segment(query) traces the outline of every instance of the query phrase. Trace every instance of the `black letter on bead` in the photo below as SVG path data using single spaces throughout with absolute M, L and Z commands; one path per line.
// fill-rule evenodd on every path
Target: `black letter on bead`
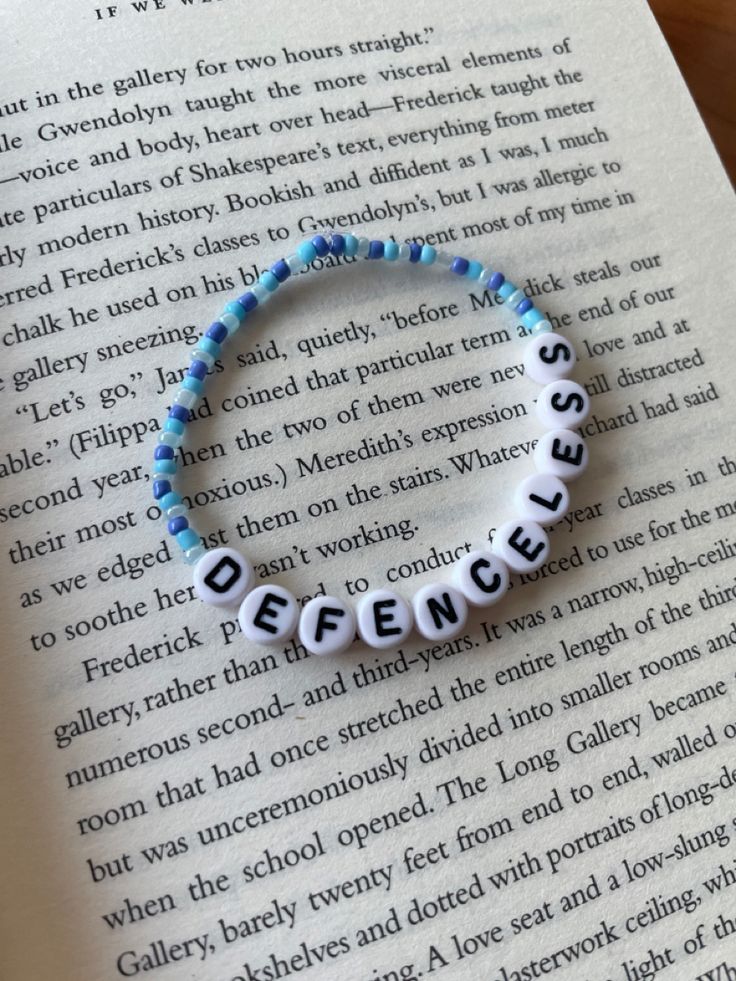
M 442 621 L 443 617 L 451 624 L 457 623 L 458 619 L 457 613 L 452 603 L 451 596 L 447 591 L 442 594 L 443 606 L 438 600 L 433 597 L 427 598 L 427 607 L 433 619 L 436 629 L 442 628 Z
M 397 605 L 396 600 L 392 599 L 387 599 L 374 602 L 373 605 L 375 629 L 378 636 L 383 637 L 400 634 L 402 629 L 398 627 L 388 628 L 383 625 L 394 620 L 394 614 L 385 614 L 380 611 L 384 608 L 391 608 Z
M 566 361 L 570 361 L 571 357 L 571 352 L 568 346 L 558 341 L 553 346 L 550 355 L 548 346 L 541 346 L 539 350 L 539 356 L 542 361 L 547 364 L 552 364 L 559 360 L 560 356 Z
M 544 548 L 544 541 L 538 542 L 530 553 L 529 548 L 531 543 L 531 539 L 527 537 L 521 542 L 518 541 L 520 535 L 523 534 L 523 526 L 518 526 L 508 540 L 511 547 L 530 562 L 533 562 Z
M 582 395 L 578 392 L 573 391 L 568 393 L 564 400 L 559 392 L 555 392 L 550 399 L 551 406 L 554 410 L 562 413 L 568 410 L 571 406 L 575 406 L 575 411 L 580 412 L 583 410 L 585 404 Z
M 324 620 L 324 615 L 331 614 L 340 617 L 345 616 L 345 611 L 339 608 L 333 608 L 324 606 L 319 609 L 317 623 L 315 631 L 315 641 L 318 643 L 322 641 L 325 629 L 333 630 L 337 630 L 337 624 Z
M 552 458 L 575 466 L 579 466 L 582 460 L 583 454 L 583 447 L 582 442 L 578 444 L 574 452 L 569 444 L 565 444 L 564 450 L 561 451 L 562 444 L 560 438 L 554 438 L 552 445 L 551 454 Z
M 478 558 L 470 567 L 469 572 L 472 580 L 481 590 L 489 594 L 495 593 L 499 589 L 501 582 L 501 576 L 496 572 L 492 577 L 490 582 L 486 582 L 482 579 L 478 570 L 481 568 L 490 568 L 491 564 L 487 559 Z
M 203 579 L 204 584 L 217 593 L 225 593 L 238 581 L 242 574 L 242 568 L 234 559 L 226 555 L 219 560 L 219 561 Z M 230 570 L 230 573 L 224 582 L 218 582 L 217 576 L 224 570 Z
M 553 512 L 557 509 L 563 496 L 561 492 L 557 492 L 551 502 L 548 500 L 536 494 L 532 493 L 529 494 L 529 500 L 547 508 Z
M 285 606 L 289 603 L 284 597 L 268 592 L 264 597 L 253 620 L 255 626 L 265 631 L 273 634 L 277 633 L 278 628 L 274 625 L 265 621 L 262 617 L 276 617 L 279 611 L 268 604 L 275 603 L 281 606 Z

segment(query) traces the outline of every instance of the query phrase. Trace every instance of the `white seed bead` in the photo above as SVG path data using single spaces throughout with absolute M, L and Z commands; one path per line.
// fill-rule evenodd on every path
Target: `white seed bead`
M 241 321 L 233 313 L 226 312 L 219 315 L 218 320 L 227 328 L 229 337 L 238 331 L 241 325 Z
M 184 434 L 179 434 L 166 430 L 168 431 L 161 431 L 158 436 L 158 442 L 164 445 L 170 446 L 171 448 L 176 449 L 181 446 L 184 438 Z
M 405 260 L 409 259 L 411 252 L 410 245 L 407 243 L 402 243 L 399 247 L 399 257 L 401 260 Z
M 213 355 L 196 347 L 190 354 L 190 361 L 199 360 L 203 362 L 210 368 L 214 365 L 215 359 Z
M 495 532 L 491 549 L 516 573 L 530 573 L 539 568 L 548 558 L 550 549 L 548 537 L 539 524 L 528 520 L 514 520 L 505 523 Z
M 514 499 L 516 509 L 519 516 L 544 526 L 553 524 L 569 511 L 569 493 L 564 483 L 557 477 L 549 473 L 536 473 L 525 478 L 517 487 Z
M 562 428 L 573 429 L 582 423 L 588 415 L 590 408 L 590 401 L 586 391 L 581 385 L 568 379 L 560 379 L 546 385 L 539 394 L 536 404 L 537 415 L 545 428 L 552 429 Z
M 184 554 L 184 562 L 189 565 L 194 565 L 203 557 L 207 550 L 206 550 L 205 546 L 200 543 L 185 551 Z
M 558 334 L 550 336 L 546 333 L 541 333 L 531 338 L 526 345 L 523 361 L 525 372 L 531 379 L 540 384 L 544 385 L 561 378 L 567 378 L 572 373 L 576 359 L 575 351 L 571 343 L 564 337 Z
M 292 274 L 298 272 L 306 266 L 306 263 L 302 260 L 300 256 L 296 254 L 292 254 L 287 257 L 285 261 Z
M 180 405 L 188 409 L 192 408 L 196 402 L 198 397 L 196 393 L 188 389 L 180 389 L 177 393 L 174 400 L 175 404 Z
M 518 288 L 505 300 L 505 304 L 512 309 L 520 303 L 526 296 L 523 290 Z
M 491 267 L 484 267 L 481 272 L 479 277 L 479 281 L 485 284 L 492 275 L 493 275 L 494 271 Z
M 468 611 L 466 599 L 460 591 L 452 586 L 439 583 L 434 583 L 422 587 L 414 596 L 412 600 L 416 628 L 423 637 L 430 640 L 444 640 L 453 638 L 464 628 L 467 621 Z
M 263 305 L 271 298 L 272 294 L 262 283 L 256 282 L 250 287 L 250 291 L 257 297 L 259 307 Z
M 505 562 L 488 550 L 475 550 L 461 557 L 454 565 L 452 574 L 454 583 L 472 606 L 487 607 L 497 602 L 507 591 L 509 583 L 509 572 Z
M 532 327 L 530 332 L 533 337 L 544 333 L 552 332 L 553 327 L 550 321 L 545 319 L 537 322 Z
M 299 622 L 299 640 L 312 655 L 322 656 L 343 653 L 353 642 L 355 634 L 355 620 L 352 610 L 341 600 L 331 596 L 316 596 L 303 607 Z
M 248 641 L 267 646 L 271 646 L 289 640 L 294 634 L 299 618 L 299 610 L 295 597 L 282 586 L 275 584 L 259 586 L 248 593 L 240 606 L 238 618 L 242 633 Z
M 365 257 L 368 255 L 370 248 L 370 240 L 366 237 L 360 237 L 358 240 L 357 255 L 361 257 Z
M 220 548 L 207 551 L 194 567 L 194 584 L 197 595 L 205 602 L 220 607 L 239 604 L 254 584 L 254 572 L 250 564 L 239 552 L 231 548 Z
M 168 520 L 176 517 L 185 515 L 187 513 L 188 509 L 184 503 L 172 505 L 162 516 Z
M 379 589 L 365 595 L 359 600 L 356 610 L 358 634 L 363 641 L 376 649 L 385 650 L 398 646 L 406 640 L 413 626 L 413 617 L 411 609 L 406 601 L 394 591 L 387 589 Z
M 436 256 L 435 260 L 435 264 L 449 269 L 455 257 L 452 254 L 445 251 L 439 251 Z
M 534 463 L 537 470 L 542 473 L 550 473 L 564 481 L 570 481 L 575 479 L 583 473 L 587 468 L 589 456 L 585 442 L 578 433 L 563 429 L 558 429 L 547 432 L 540 438 L 534 451 Z

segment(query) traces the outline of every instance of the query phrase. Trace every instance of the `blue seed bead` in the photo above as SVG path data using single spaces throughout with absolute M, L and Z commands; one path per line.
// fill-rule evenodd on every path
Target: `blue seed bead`
M 169 418 L 176 420 L 182 423 L 187 423 L 189 420 L 189 411 L 184 407 L 177 405 L 173 405 L 169 412 Z M 181 431 L 183 432 L 183 427 Z
M 189 523 L 187 518 L 182 516 L 178 516 L 167 521 L 167 530 L 172 536 L 176 536 L 182 531 L 189 527 Z
M 273 273 L 269 271 L 264 271 L 259 277 L 259 283 L 263 286 L 270 292 L 274 292 L 280 285 L 279 281 Z
M 383 258 L 388 261 L 395 261 L 399 256 L 399 244 L 393 241 L 388 241 L 384 243 L 384 249 Z
M 480 277 L 482 272 L 482 264 L 476 260 L 471 260 L 468 265 L 468 268 L 466 272 L 466 277 L 477 281 Z
M 522 315 L 531 309 L 533 305 L 531 300 L 529 298 L 525 297 L 518 305 L 515 310 L 518 315 Z
M 415 263 L 419 261 L 421 256 L 422 248 L 418 243 L 414 242 L 409 243 L 410 251 L 409 260 L 411 263 Z
M 182 499 L 178 493 L 171 491 L 159 499 L 158 504 L 163 514 L 166 514 L 172 507 L 183 506 Z
M 220 321 L 214 321 L 206 332 L 205 336 L 220 344 L 227 338 L 228 334 L 227 328 Z
M 384 253 L 384 243 L 379 240 L 372 240 L 369 247 L 368 258 L 371 259 L 379 259 L 383 257 Z
M 323 235 L 316 235 L 311 239 L 311 243 L 313 246 L 317 256 L 322 257 L 326 255 L 329 251 L 329 245 Z
M 345 247 L 345 238 L 341 234 L 333 233 L 330 238 L 330 253 L 337 256 L 343 254 Z
M 181 387 L 196 395 L 200 395 L 204 389 L 204 385 L 203 381 L 196 377 L 187 374 L 181 382 Z
M 291 271 L 285 259 L 282 258 L 272 265 L 270 270 L 279 283 L 283 282 L 291 276 Z
M 344 253 L 346 257 L 353 257 L 357 254 L 358 246 L 358 238 L 351 234 L 349 234 L 344 237 L 345 246 L 344 244 Z
M 434 263 L 437 254 L 435 248 L 429 245 L 423 245 L 420 254 L 420 263 L 429 265 Z
M 198 360 L 193 360 L 190 365 L 189 370 L 190 375 L 200 380 L 204 380 L 206 376 L 208 368 L 207 364 L 205 362 Z
M 177 463 L 172 459 L 159 459 L 154 461 L 153 472 L 154 470 L 154 476 L 161 475 L 174 475 L 177 471 Z
M 466 275 L 469 265 L 469 261 L 461 256 L 455 256 L 450 267 L 450 271 L 460 276 Z
M 224 312 L 233 314 L 242 323 L 246 315 L 246 311 L 238 301 L 229 301 L 224 308 Z
M 495 272 L 487 281 L 487 288 L 495 292 L 498 291 L 505 281 L 505 278 L 503 274 L 499 272 Z
M 154 459 L 159 460 L 174 459 L 174 452 L 172 448 L 164 445 L 158 445 L 154 451 Z
M 496 292 L 505 301 L 515 292 L 517 291 L 517 287 L 512 283 L 506 280 L 498 289 Z
M 194 529 L 190 527 L 188 527 L 176 534 L 176 540 L 184 552 L 185 551 L 198 545 L 201 541 L 200 537 Z
M 221 344 L 217 342 L 210 337 L 205 335 L 200 338 L 197 345 L 200 349 L 211 355 L 213 358 L 217 358 L 221 352 Z
M 544 319 L 544 314 L 536 308 L 532 306 L 527 312 L 522 315 L 521 320 L 524 325 L 531 328 L 538 322 Z
M 237 301 L 244 309 L 248 313 L 257 307 L 258 303 L 257 297 L 250 291 L 248 291 L 240 296 Z
M 153 495 L 154 499 L 159 500 L 172 490 L 170 482 L 167 480 L 157 480 L 153 482 Z

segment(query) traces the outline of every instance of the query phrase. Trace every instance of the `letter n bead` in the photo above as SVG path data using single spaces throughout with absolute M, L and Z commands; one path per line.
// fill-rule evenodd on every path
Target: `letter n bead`
M 195 590 L 200 599 L 209 604 L 221 607 L 239 604 L 254 584 L 254 572 L 249 562 L 236 550 L 229 548 L 219 548 L 207 551 L 197 563 L 193 574 Z
M 467 622 L 468 612 L 466 599 L 458 589 L 441 583 L 434 583 L 421 588 L 414 596 L 412 602 L 417 631 L 425 638 L 431 640 L 444 640 L 452 638 L 459 634 Z

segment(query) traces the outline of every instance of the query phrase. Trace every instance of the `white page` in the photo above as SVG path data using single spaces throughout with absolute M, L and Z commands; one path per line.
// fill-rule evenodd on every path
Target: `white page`
M 733 965 L 733 738 L 734 546 L 730 304 L 733 212 L 730 188 L 660 34 L 643 3 L 500 4 L 490 11 L 428 3 L 410 12 L 388 6 L 246 10 L 236 3 L 103 6 L 4 4 L 2 291 L 3 399 L 2 558 L 6 600 L 3 675 L 4 978 L 173 977 L 247 979 L 303 974 L 329 978 L 513 978 L 545 974 L 635 980 L 660 970 L 682 979 Z M 189 350 L 176 334 L 199 333 L 254 275 L 326 223 L 400 241 L 433 234 L 441 246 L 501 268 L 520 285 L 544 284 L 540 306 L 575 344 L 593 408 L 587 427 L 592 468 L 572 489 L 574 511 L 553 530 L 551 564 L 496 608 L 473 615 L 459 640 L 438 646 L 413 635 L 399 654 L 356 648 L 338 660 L 296 658 L 293 644 L 271 657 L 242 641 L 233 614 L 188 601 L 190 576 L 160 523 L 148 519 L 150 452 Z M 431 270 L 359 262 L 292 281 L 233 343 L 206 392 L 211 415 L 191 425 L 186 450 L 201 454 L 179 480 L 199 531 L 243 549 L 262 577 L 280 559 L 280 581 L 298 596 L 392 585 L 405 596 L 450 572 L 449 557 L 483 545 L 511 511 L 511 490 L 531 469 L 535 388 L 513 371 L 523 355 L 507 311 L 482 307 L 482 292 Z M 426 367 L 379 372 L 382 359 L 452 343 Z M 226 719 L 255 720 L 259 706 L 268 718 L 217 740 L 206 733 Z M 250 390 L 281 385 L 286 397 L 240 409 Z M 440 399 L 431 387 L 478 376 L 467 393 Z M 433 73 L 400 80 L 378 74 L 410 65 L 434 65 Z M 104 571 L 145 554 L 153 557 L 143 575 Z M 460 91 L 467 101 L 434 105 L 408 101 Z M 388 107 L 351 121 L 333 115 L 363 105 Z M 636 382 L 630 372 L 669 364 L 668 374 Z M 348 380 L 311 391 L 314 371 Z M 403 705 L 420 706 L 418 717 L 394 726 Z M 143 852 L 167 842 L 165 859 L 150 864 Z M 153 431 L 120 445 L 132 422 Z M 315 754 L 279 766 L 292 746 Z M 291 152 L 303 161 L 268 165 L 262 160 Z M 128 261 L 132 271 L 107 277 L 108 264 Z M 372 445 L 367 461 L 336 457 Z M 240 367 L 247 352 L 264 354 L 266 363 Z M 138 298 L 141 309 L 124 314 L 113 305 Z M 273 57 L 243 72 L 236 59 Z M 230 175 L 201 180 L 205 163 Z M 94 717 L 98 726 L 57 747 Z M 196 899 L 199 875 L 215 895 Z M 308 436 L 291 424 L 318 419 Z M 509 90 L 531 76 L 531 94 Z M 90 153 L 118 155 L 93 167 Z M 231 684 L 234 659 L 247 679 Z M 174 148 L 143 155 L 159 139 Z M 513 418 L 482 425 L 504 408 Z M 183 798 L 171 805 L 164 782 Z

